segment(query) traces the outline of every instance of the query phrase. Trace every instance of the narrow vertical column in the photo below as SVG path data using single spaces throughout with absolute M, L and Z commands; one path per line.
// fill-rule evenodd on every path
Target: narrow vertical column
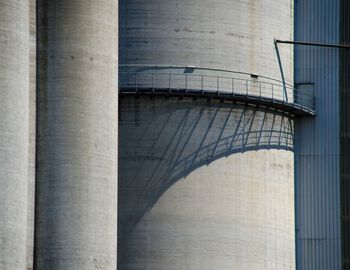
M 19 1 L 11 0 L 0 0 L 0 165 L 1 163 L 0 173 L 0 269 L 5 270 L 21 270 L 25 269 L 26 261 L 26 244 L 27 210 L 28 172 L 28 136 L 29 70 L 29 9 L 28 0 Z
M 349 196 L 350 192 L 350 170 L 349 166 L 350 158 L 350 93 L 350 54 L 349 50 L 340 50 L 340 100 L 340 113 L 339 117 L 340 121 L 340 175 L 340 202 L 341 232 L 342 262 L 342 269 L 346 270 L 350 268 L 350 200 Z M 350 3 L 347 1 L 340 1 L 340 7 L 340 30 L 341 35 L 340 44 L 350 44 L 350 20 L 349 16 L 350 12 Z
M 38 1 L 39 21 L 38 97 L 38 130 L 36 199 L 35 268 L 39 270 L 69 270 L 116 269 L 117 160 L 117 62 L 118 0 L 91 1 L 87 0 Z
M 35 145 L 36 137 L 36 0 L 29 0 L 29 22 L 30 20 L 29 29 L 30 50 L 29 91 L 29 126 L 28 171 L 28 203 L 27 207 L 28 211 L 27 216 L 28 217 L 27 222 L 27 270 L 33 270 L 33 257 L 34 235 L 34 228 L 35 182 L 35 151 L 36 143 Z

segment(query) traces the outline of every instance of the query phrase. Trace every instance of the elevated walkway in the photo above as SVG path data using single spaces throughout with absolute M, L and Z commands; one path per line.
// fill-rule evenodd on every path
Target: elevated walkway
M 306 93 L 290 86 L 284 86 L 280 81 L 265 77 L 241 72 L 193 67 L 163 66 L 143 66 L 129 65 L 119 67 L 119 93 L 122 95 L 131 95 L 174 96 L 226 100 L 238 103 L 274 110 L 294 116 L 315 116 L 315 99 L 313 93 Z

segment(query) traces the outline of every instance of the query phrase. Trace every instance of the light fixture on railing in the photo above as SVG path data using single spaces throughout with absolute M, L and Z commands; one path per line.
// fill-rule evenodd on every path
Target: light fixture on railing
M 197 66 L 188 65 L 190 66 L 186 66 L 184 72 L 185 73 L 193 73 L 193 72 L 196 67 Z

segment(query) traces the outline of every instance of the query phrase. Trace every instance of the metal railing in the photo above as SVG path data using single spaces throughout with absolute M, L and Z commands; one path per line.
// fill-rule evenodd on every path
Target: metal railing
M 314 112 L 315 108 L 315 99 L 313 93 L 307 93 L 287 85 L 283 86 L 282 82 L 268 78 L 241 72 L 226 71 L 200 68 L 190 68 L 191 72 L 186 71 L 190 67 L 161 67 L 163 68 L 147 66 L 142 67 L 138 66 L 121 66 L 119 73 L 119 90 L 125 92 L 131 92 L 172 93 L 189 94 L 198 93 L 196 94 L 238 97 L 243 97 L 275 103 L 283 104 L 304 110 Z

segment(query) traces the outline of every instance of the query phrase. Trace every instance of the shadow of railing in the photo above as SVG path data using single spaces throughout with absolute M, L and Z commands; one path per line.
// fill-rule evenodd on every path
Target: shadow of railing
M 169 98 L 121 97 L 119 108 L 119 181 L 118 230 L 120 250 L 123 250 L 123 244 L 134 227 L 147 211 L 151 209 L 164 192 L 179 180 L 184 178 L 190 173 L 202 166 L 208 165 L 218 159 L 226 157 L 237 153 L 273 149 L 288 151 L 293 151 L 293 121 L 288 116 L 247 106 L 229 105 L 222 103 L 213 103 L 200 100 Z

